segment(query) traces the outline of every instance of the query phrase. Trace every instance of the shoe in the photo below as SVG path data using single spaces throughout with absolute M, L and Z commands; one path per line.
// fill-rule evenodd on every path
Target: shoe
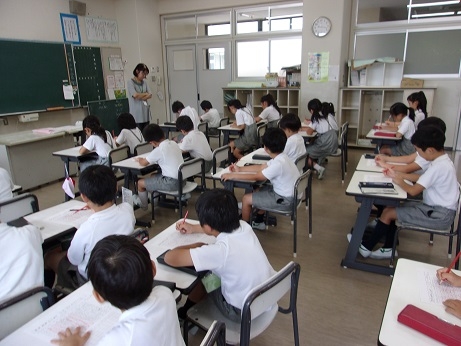
M 323 167 L 319 167 L 318 172 L 318 179 L 321 180 L 323 179 L 325 172 L 326 169 Z
M 380 248 L 370 254 L 370 258 L 377 259 L 390 259 L 392 254 L 392 248 Z M 398 257 L 398 254 L 396 249 L 395 253 L 395 257 Z
M 139 196 L 137 194 L 133 194 L 132 196 L 133 204 L 139 207 L 143 210 L 145 211 L 149 208 L 148 207 L 147 205 L 143 205 L 141 201 Z
M 189 193 L 185 193 L 187 194 L 183 194 L 181 197 L 181 200 L 184 201 L 186 201 L 190 199 L 191 198 L 191 194 Z
M 372 252 L 366 248 L 361 244 L 360 243 L 359 252 L 362 256 L 362 257 L 366 258 L 370 256 Z M 348 234 L 347 235 L 347 239 L 349 243 L 350 243 L 352 236 L 352 234 L 350 233 Z
M 266 230 L 266 226 L 264 222 L 260 222 L 258 223 L 253 221 L 252 224 L 252 228 L 255 229 L 259 230 L 263 231 L 261 230 Z

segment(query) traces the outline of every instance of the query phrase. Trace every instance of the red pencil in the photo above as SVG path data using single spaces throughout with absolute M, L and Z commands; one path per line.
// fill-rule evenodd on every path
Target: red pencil
M 458 260 L 460 256 L 461 252 L 461 251 L 459 252 L 458 253 L 454 259 L 451 263 L 449 267 L 447 269 L 446 273 L 449 273 L 454 266 L 455 264 Z
M 188 210 L 187 210 L 184 217 L 182 224 L 183 226 L 185 224 L 187 216 L 188 216 Z

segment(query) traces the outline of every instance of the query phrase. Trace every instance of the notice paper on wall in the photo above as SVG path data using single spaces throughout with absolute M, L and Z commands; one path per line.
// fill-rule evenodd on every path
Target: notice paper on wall
M 63 85 L 63 91 L 64 99 L 67 100 L 74 100 L 74 96 L 73 89 L 72 85 Z

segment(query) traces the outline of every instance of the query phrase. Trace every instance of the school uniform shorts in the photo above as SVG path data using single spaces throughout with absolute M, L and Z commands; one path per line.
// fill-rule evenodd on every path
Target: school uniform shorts
M 413 201 L 411 202 L 406 202 L 400 207 L 396 207 L 397 217 L 398 221 L 404 224 L 409 224 L 421 227 L 436 229 L 446 229 L 450 227 L 456 215 L 456 211 L 439 206 L 430 206 L 421 202 Z
M 150 192 L 155 191 L 161 190 L 166 191 L 176 191 L 178 188 L 178 179 L 173 178 L 164 176 L 160 173 L 148 178 L 145 178 L 145 184 L 146 190 Z M 186 182 L 184 180 L 183 185 L 184 186 Z
M 261 209 L 275 209 L 288 212 L 292 210 L 293 197 L 285 197 L 278 194 L 274 192 L 272 185 L 263 185 L 259 190 L 254 192 L 252 198 L 253 207 Z

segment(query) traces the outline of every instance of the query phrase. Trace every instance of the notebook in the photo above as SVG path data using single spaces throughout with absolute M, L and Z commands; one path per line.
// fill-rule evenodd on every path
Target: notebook
M 157 257 L 158 264 L 159 263 L 160 263 L 170 267 L 187 273 L 198 277 L 203 277 L 209 271 L 196 271 L 194 266 L 180 267 L 175 267 L 171 266 L 165 262 L 164 255 L 170 250 L 166 250 L 166 251 Z
M 393 183 L 373 182 L 359 182 L 359 187 L 362 193 L 365 194 L 384 194 L 397 195 L 398 193 L 395 189 Z

